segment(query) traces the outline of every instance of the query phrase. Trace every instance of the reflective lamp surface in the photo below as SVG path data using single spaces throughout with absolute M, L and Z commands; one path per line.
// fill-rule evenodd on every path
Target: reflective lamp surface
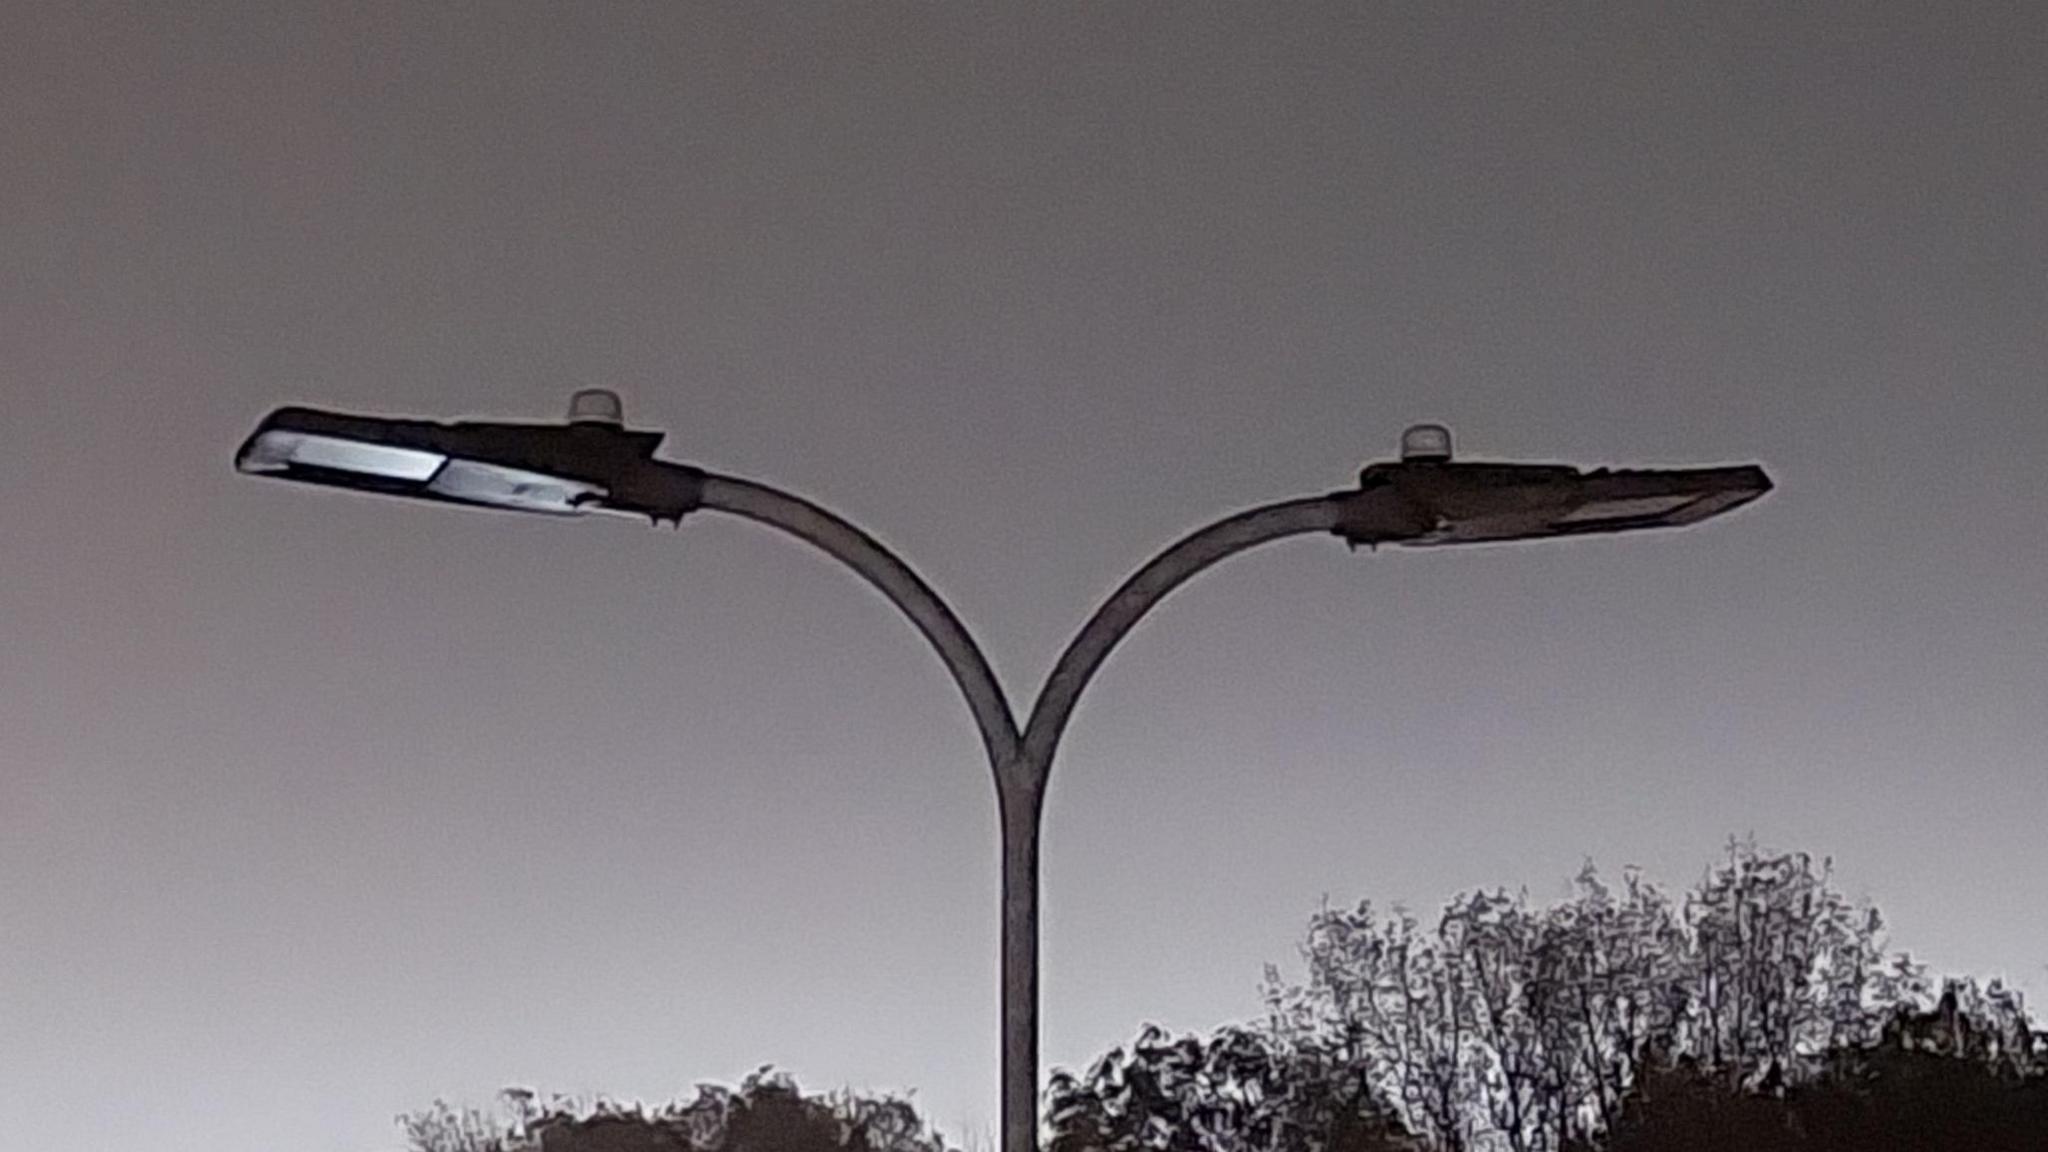
M 1701 499 L 1701 493 L 1685 493 L 1592 501 L 1559 518 L 1559 523 L 1576 523 L 1596 520 L 1623 519 L 1661 515 Z
M 452 457 L 427 486 L 430 491 L 452 499 L 510 509 L 560 515 L 578 515 L 588 510 L 582 502 L 604 495 L 604 489 L 591 483 Z
M 294 466 L 329 469 L 405 481 L 424 481 L 434 475 L 447 459 L 441 454 L 424 450 L 277 429 L 258 436 L 241 463 L 250 471 L 281 471 Z

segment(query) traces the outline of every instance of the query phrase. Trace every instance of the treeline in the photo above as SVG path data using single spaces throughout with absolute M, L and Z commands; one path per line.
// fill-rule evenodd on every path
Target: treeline
M 1537 909 L 1521 894 L 1475 892 L 1455 898 L 1429 926 L 1398 909 L 1381 916 L 1368 904 L 1316 913 L 1301 949 L 1306 975 L 1296 983 L 1267 968 L 1267 1018 L 1257 1026 L 1173 1042 L 1154 1032 L 1098 1061 L 1086 1075 L 1054 1074 L 1051 1118 L 1056 1152 L 1092 1149 L 1427 1148 L 1447 1152 L 1550 1152 L 1695 1147 L 1664 1142 L 1725 1115 L 1766 1116 L 1807 1140 L 1885 1107 L 1879 1096 L 1914 1099 L 1921 1120 L 1961 1125 L 2033 1107 L 2030 1149 L 2048 1149 L 2048 1114 L 2038 1108 L 2048 1051 L 2015 993 L 1996 981 L 1944 980 L 1938 996 L 1926 968 L 1887 948 L 1878 911 L 1849 901 L 1831 884 L 1828 862 L 1731 841 L 1725 858 L 1676 900 L 1632 870 L 1611 886 L 1588 864 L 1564 901 Z
M 1676 898 L 1630 869 L 1613 885 L 1588 864 L 1564 900 L 1540 908 L 1504 891 L 1462 894 L 1428 924 L 1400 909 L 1324 908 L 1310 919 L 1296 981 L 1267 968 L 1264 1019 L 1204 1036 L 1171 1037 L 1153 1027 L 1080 1072 L 1053 1071 L 1042 1140 L 1050 1152 L 1658 1152 L 1728 1147 L 1767 1152 L 1960 1148 L 2048 1150 L 2048 1037 L 2035 1031 L 2018 995 L 1997 981 L 1935 980 L 1906 954 L 1889 952 L 1880 915 L 1834 888 L 1828 862 L 1731 841 L 1725 857 Z M 947 1152 L 904 1101 L 839 1095 L 808 1097 L 763 1070 L 735 1091 L 702 1087 L 694 1100 L 658 1110 L 521 1106 L 507 1127 L 444 1106 L 401 1119 L 414 1152 L 656 1152 Z
M 397 1118 L 412 1152 L 722 1152 L 949 1152 L 942 1138 L 930 1131 L 908 1102 L 896 1097 L 867 1097 L 845 1092 L 806 1096 L 788 1076 L 765 1066 L 751 1075 L 736 1089 L 700 1084 L 693 1098 L 651 1109 L 601 1097 L 586 1104 L 558 1096 L 542 1107 L 528 1091 L 510 1090 L 501 1095 L 502 1117 L 437 1101 L 432 1108 Z

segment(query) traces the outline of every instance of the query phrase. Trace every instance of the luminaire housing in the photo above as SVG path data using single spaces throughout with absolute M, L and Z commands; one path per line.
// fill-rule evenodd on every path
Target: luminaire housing
M 1751 465 L 1639 470 L 1581 469 L 1565 465 L 1451 461 L 1447 433 L 1432 424 L 1426 437 L 1404 436 L 1404 460 L 1370 464 L 1361 472 L 1359 490 L 1349 495 L 1336 533 L 1353 545 L 1423 547 L 1486 543 L 1686 526 L 1733 510 L 1770 492 L 1772 484 L 1762 467 Z M 1419 440 L 1427 442 L 1430 450 L 1415 452 Z
M 617 412 L 580 393 L 576 419 L 567 424 L 446 422 L 353 415 L 300 407 L 281 408 L 265 418 L 237 452 L 236 467 L 241 472 L 357 491 L 503 510 L 567 517 L 597 511 L 675 521 L 698 506 L 703 476 L 697 469 L 652 459 L 665 434 L 625 429 L 617 423 Z
M 264 419 L 236 454 L 241 472 L 357 491 L 568 518 L 596 511 L 674 522 L 701 505 L 705 474 L 697 469 L 652 458 L 665 434 L 623 428 L 618 398 L 607 391 L 588 390 L 573 397 L 568 424 L 433 421 L 352 415 L 301 407 L 281 408 Z M 1356 490 L 1335 495 L 1342 506 L 1333 532 L 1354 546 L 1435 547 L 1686 526 L 1733 510 L 1769 492 L 1773 484 L 1759 466 L 1586 471 L 1568 465 L 1453 461 L 1449 429 L 1428 423 L 1412 427 L 1403 435 L 1401 460 L 1367 465 Z

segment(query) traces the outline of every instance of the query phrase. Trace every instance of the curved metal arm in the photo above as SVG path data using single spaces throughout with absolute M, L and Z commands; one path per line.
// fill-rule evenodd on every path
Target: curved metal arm
M 1237 514 L 1187 535 L 1141 568 L 1104 602 L 1066 648 L 1040 692 L 1031 713 L 1022 743 L 1023 763 L 1032 773 L 1041 798 L 1055 751 L 1079 697 L 1109 653 L 1144 615 L 1178 586 L 1205 569 L 1233 555 L 1265 543 L 1297 535 L 1335 530 L 1348 493 L 1283 501 Z
M 993 767 L 1012 762 L 1021 743 L 1012 710 L 986 658 L 957 616 L 925 581 L 883 545 L 847 521 L 800 497 L 753 481 L 708 474 L 702 480 L 701 508 L 732 514 L 779 529 L 806 542 L 844 563 L 906 614 L 934 648 L 968 703 Z
M 1081 692 L 1112 649 L 1155 604 L 1195 574 L 1232 555 L 1275 539 L 1336 528 L 1347 494 L 1286 501 L 1238 514 L 1187 536 L 1141 568 L 1101 606 L 1065 649 L 1040 693 L 1027 730 L 1020 735 L 1007 700 L 983 654 L 950 609 L 927 584 L 882 545 L 852 525 L 801 498 L 753 482 L 709 475 L 703 478 L 700 505 L 780 528 L 841 560 L 908 614 L 942 658 L 972 710 L 994 770 L 1002 836 L 1002 1145 L 1005 1152 L 1036 1152 L 1038 1049 L 1038 847 L 1042 805 L 1054 751 Z

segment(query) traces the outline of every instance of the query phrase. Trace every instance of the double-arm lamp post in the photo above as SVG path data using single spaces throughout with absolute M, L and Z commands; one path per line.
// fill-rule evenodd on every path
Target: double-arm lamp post
M 1270 541 L 1311 533 L 1331 533 L 1351 545 L 1417 547 L 1507 541 L 1690 525 L 1757 499 L 1772 486 L 1760 467 L 1583 471 L 1569 466 L 1453 462 L 1448 430 L 1420 424 L 1403 433 L 1401 460 L 1368 465 L 1354 488 L 1254 507 L 1195 531 L 1154 557 L 1102 603 L 1060 656 L 1021 730 L 991 666 L 958 617 L 926 582 L 884 546 L 860 529 L 801 497 L 758 483 L 653 458 L 664 433 L 626 429 L 616 395 L 591 389 L 574 395 L 567 424 L 440 422 L 357 416 L 293 407 L 272 412 L 241 447 L 235 465 L 243 472 L 375 493 L 565 517 L 597 511 L 677 523 L 694 511 L 724 512 L 780 529 L 841 560 L 903 611 L 931 643 L 967 700 L 995 779 L 1002 839 L 1002 1152 L 1035 1152 L 1038 1120 L 1038 853 L 1041 814 L 1055 751 L 1081 693 L 1112 649 L 1153 606 L 1190 577 L 1224 559 Z

